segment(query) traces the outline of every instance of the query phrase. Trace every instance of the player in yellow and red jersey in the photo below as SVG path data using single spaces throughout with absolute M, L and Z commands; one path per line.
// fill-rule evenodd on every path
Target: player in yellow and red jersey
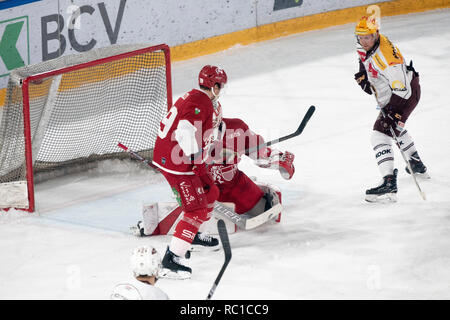
M 397 169 L 394 169 L 394 156 L 392 148 L 392 137 L 390 128 L 392 128 L 399 142 L 399 146 L 409 159 L 413 173 L 426 176 L 427 169 L 421 160 L 411 137 L 404 127 L 408 118 L 417 105 L 420 99 L 421 90 L 419 82 L 419 74 L 413 69 L 412 62 L 407 66 L 405 60 L 399 49 L 385 36 L 379 33 L 379 21 L 374 17 L 363 16 L 359 21 L 355 29 L 360 70 L 355 75 L 355 79 L 365 92 L 375 96 L 380 113 L 374 124 L 371 140 L 379 169 L 383 178 L 382 184 L 366 191 L 366 201 L 373 202 L 386 198 L 391 201 L 396 201 L 397 185 Z

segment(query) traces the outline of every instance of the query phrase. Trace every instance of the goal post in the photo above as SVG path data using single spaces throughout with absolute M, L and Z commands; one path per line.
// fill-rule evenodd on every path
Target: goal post
M 117 45 L 93 50 L 80 54 L 64 56 L 44 62 L 16 69 L 10 74 L 4 106 L 0 108 L 0 209 L 15 208 L 33 212 L 35 208 L 34 185 L 38 180 L 45 180 L 56 176 L 87 169 L 102 160 L 128 158 L 127 153 L 117 147 L 117 142 L 122 141 L 145 156 L 151 159 L 160 121 L 172 105 L 170 49 L 166 44 L 156 46 L 140 45 Z

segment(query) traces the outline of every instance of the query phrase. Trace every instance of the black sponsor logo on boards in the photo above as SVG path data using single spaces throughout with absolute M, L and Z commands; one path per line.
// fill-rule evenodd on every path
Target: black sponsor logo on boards
M 274 6 L 273 10 L 275 11 L 285 9 L 296 7 L 300 7 L 303 3 L 303 0 L 275 0 L 274 2 Z

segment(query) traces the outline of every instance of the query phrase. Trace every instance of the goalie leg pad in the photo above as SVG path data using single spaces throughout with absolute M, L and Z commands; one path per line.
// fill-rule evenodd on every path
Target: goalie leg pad
M 235 212 L 238 214 L 242 214 L 250 210 L 260 201 L 264 194 L 258 186 L 246 175 L 242 171 L 238 171 L 234 179 L 233 180 L 233 184 L 226 184 L 221 187 L 221 193 L 219 197 L 218 201 L 223 202 L 231 202 L 235 204 Z

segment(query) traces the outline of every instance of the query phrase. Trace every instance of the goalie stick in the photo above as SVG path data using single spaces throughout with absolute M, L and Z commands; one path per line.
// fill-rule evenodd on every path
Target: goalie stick
M 305 115 L 297 130 L 294 132 L 288 135 L 266 142 L 255 147 L 250 148 L 245 150 L 245 154 L 251 153 L 265 147 L 290 139 L 299 135 L 302 133 L 306 125 L 315 111 L 315 106 L 310 106 Z M 122 143 L 118 142 L 117 146 L 129 153 L 134 157 L 147 165 L 159 173 L 159 168 L 153 164 L 148 160 L 144 158 L 134 151 L 130 149 Z M 197 153 L 200 154 L 201 152 Z
M 214 213 L 219 216 L 228 220 L 232 222 L 242 230 L 248 230 L 253 229 L 279 216 L 280 212 L 284 209 L 280 203 L 276 203 L 273 207 L 268 210 L 263 212 L 259 215 L 253 216 L 246 214 L 237 214 L 230 208 L 224 204 L 216 201 L 214 205 Z
M 310 106 L 305 115 L 297 130 L 294 132 L 290 134 L 261 144 L 255 147 L 250 148 L 245 150 L 245 154 L 249 154 L 259 150 L 259 149 L 281 142 L 290 139 L 299 135 L 302 133 L 306 125 L 312 116 L 315 111 L 315 106 L 311 105 L 313 106 Z
M 401 154 L 407 166 L 417 188 L 423 200 L 426 200 L 426 195 L 424 191 L 422 191 L 413 172 L 413 171 L 409 162 L 400 146 L 400 144 L 398 140 L 394 130 L 392 127 L 393 126 L 389 126 L 390 131 L 392 136 L 396 143 L 399 148 Z M 383 109 L 381 109 L 382 114 L 385 119 L 386 117 L 386 115 Z
M 225 260 L 215 281 L 207 296 L 206 300 L 210 300 L 214 293 L 232 257 L 231 248 L 225 223 L 223 220 L 218 220 L 217 226 L 223 249 L 225 258 Z

